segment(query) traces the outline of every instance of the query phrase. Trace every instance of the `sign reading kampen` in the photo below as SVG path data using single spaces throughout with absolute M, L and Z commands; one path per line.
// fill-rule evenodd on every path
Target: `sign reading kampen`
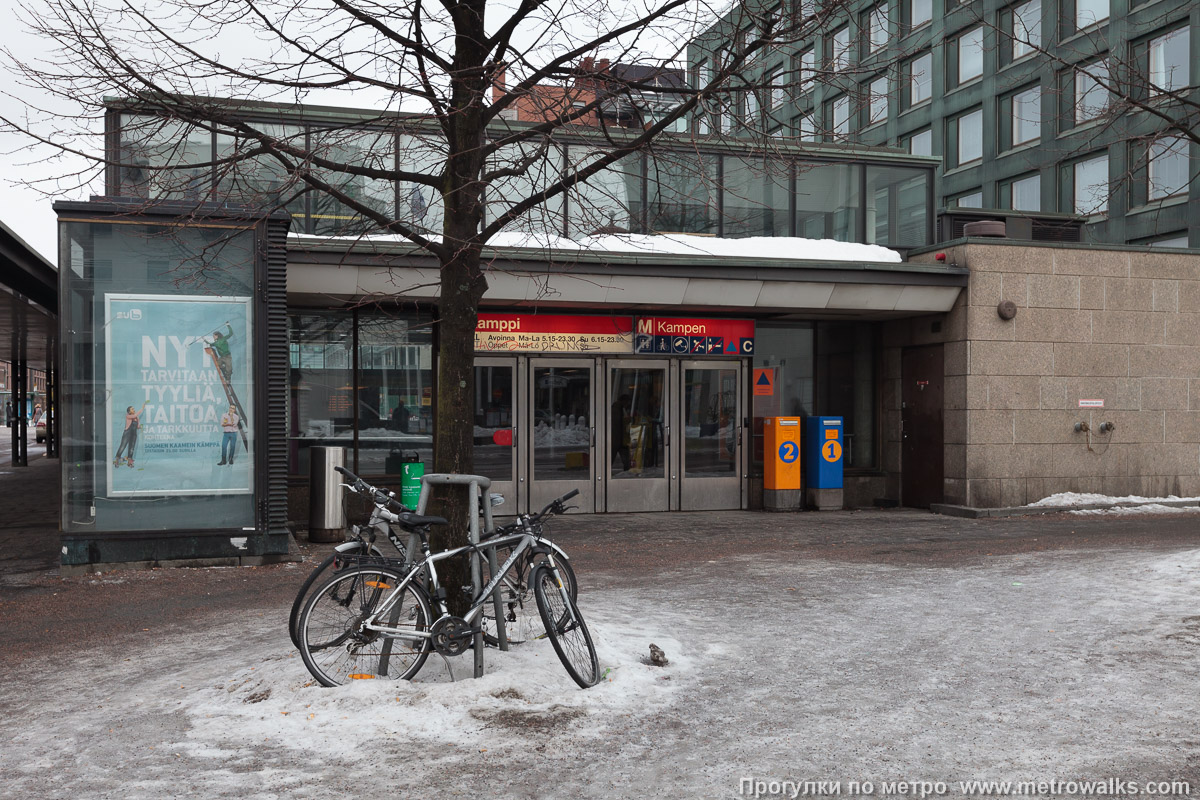
M 706 356 L 750 356 L 754 354 L 755 322 L 750 320 L 669 318 L 644 317 L 638 319 L 634 340 L 634 353 L 645 354 Z

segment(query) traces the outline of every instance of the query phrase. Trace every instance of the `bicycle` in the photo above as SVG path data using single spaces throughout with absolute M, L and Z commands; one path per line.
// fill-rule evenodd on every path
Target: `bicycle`
M 294 646 L 299 647 L 298 621 L 300 610 L 310 589 L 329 572 L 338 570 L 358 556 L 367 555 L 383 558 L 384 554 L 375 544 L 381 532 L 388 539 L 398 553 L 399 559 L 408 563 L 408 549 L 392 527 L 399 519 L 398 514 L 413 511 L 395 499 L 395 493 L 372 486 L 350 471 L 340 466 L 334 468 L 352 482 L 341 485 L 351 493 L 369 496 L 375 506 L 366 525 L 351 525 L 349 538 L 334 549 L 306 578 L 299 588 L 289 615 L 289 633 Z M 540 619 L 535 610 L 531 586 L 528 577 L 535 563 L 542 560 L 529 554 L 518 563 L 518 569 L 511 575 L 504 575 L 501 584 L 503 614 L 506 620 L 506 638 L 508 643 L 514 644 L 537 638 Z M 561 559 L 559 566 L 573 599 L 577 599 L 577 582 L 565 552 L 548 540 L 543 540 Z M 523 524 L 538 525 L 551 506 L 534 515 L 527 515 L 488 534 L 485 538 L 513 532 Z M 499 646 L 494 619 L 494 610 L 489 605 L 483 617 L 484 639 L 489 646 Z M 511 552 L 498 549 L 495 557 L 502 563 Z M 504 500 L 500 495 L 490 494 L 488 500 L 493 506 Z
M 427 534 L 431 525 L 447 523 L 443 518 L 405 512 L 397 515 L 399 525 L 419 537 L 423 557 L 410 567 L 395 560 L 370 556 L 354 556 L 359 563 L 335 573 L 307 599 L 299 620 L 300 651 L 306 666 L 322 685 L 335 686 L 355 680 L 381 678 L 410 679 L 419 672 L 431 651 L 446 657 L 460 655 L 469 648 L 486 605 L 494 602 L 494 592 L 528 552 L 544 558 L 533 566 L 529 581 L 547 635 L 569 675 L 584 689 L 596 684 L 600 678 L 598 658 L 590 634 L 565 580 L 554 548 L 534 532 L 541 517 L 566 511 L 564 503 L 578 493 L 577 489 L 548 505 L 546 509 L 519 522 L 516 532 L 493 536 L 483 542 L 431 554 Z M 511 547 L 510 555 L 472 601 L 469 610 L 461 617 L 450 615 L 446 606 L 447 591 L 438 582 L 436 563 L 449 558 Z

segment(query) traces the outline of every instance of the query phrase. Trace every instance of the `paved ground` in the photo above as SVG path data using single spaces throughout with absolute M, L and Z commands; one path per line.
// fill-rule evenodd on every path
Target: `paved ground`
M 312 683 L 286 637 L 286 609 L 309 564 L 237 569 L 160 570 L 62 578 L 52 568 L 53 533 L 31 519 L 0 540 L 19 551 L 0 570 L 0 797 L 328 797 L 385 792 L 401 797 L 739 797 L 743 779 L 815 781 L 871 781 L 879 797 L 884 780 L 946 781 L 946 796 L 962 796 L 958 780 L 1187 780 L 1200 796 L 1200 516 L 1129 518 L 1034 517 L 967 521 L 907 511 L 783 515 L 741 513 L 595 516 L 560 519 L 556 537 L 571 553 L 582 585 L 581 598 L 612 679 L 589 691 L 574 689 L 545 643 L 489 658 L 489 678 L 450 684 L 434 659 L 414 684 L 322 689 Z M 37 465 L 7 481 L 0 508 L 19 524 L 22 497 L 54 478 Z M 640 662 L 651 640 L 665 648 L 674 663 L 661 672 Z M 311 562 L 328 548 L 305 548 Z

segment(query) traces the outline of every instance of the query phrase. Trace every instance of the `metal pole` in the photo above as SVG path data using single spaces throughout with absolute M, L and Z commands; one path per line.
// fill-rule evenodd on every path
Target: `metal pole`
M 469 510 L 469 538 L 472 545 L 477 545 L 479 541 L 479 514 L 480 488 L 478 482 L 470 481 L 468 492 Z M 484 645 L 482 629 L 482 614 L 474 620 L 474 678 L 481 678 L 484 673 Z M 471 558 L 472 598 L 477 597 L 483 587 L 480 557 L 478 551 L 474 551 Z

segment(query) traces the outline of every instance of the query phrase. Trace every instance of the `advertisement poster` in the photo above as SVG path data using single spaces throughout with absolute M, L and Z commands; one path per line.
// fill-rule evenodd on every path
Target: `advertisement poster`
M 248 414 L 252 409 L 251 314 L 249 297 L 115 294 L 105 295 L 106 397 L 104 406 L 107 455 L 108 494 L 112 496 L 204 494 L 243 494 L 253 492 L 253 421 Z

